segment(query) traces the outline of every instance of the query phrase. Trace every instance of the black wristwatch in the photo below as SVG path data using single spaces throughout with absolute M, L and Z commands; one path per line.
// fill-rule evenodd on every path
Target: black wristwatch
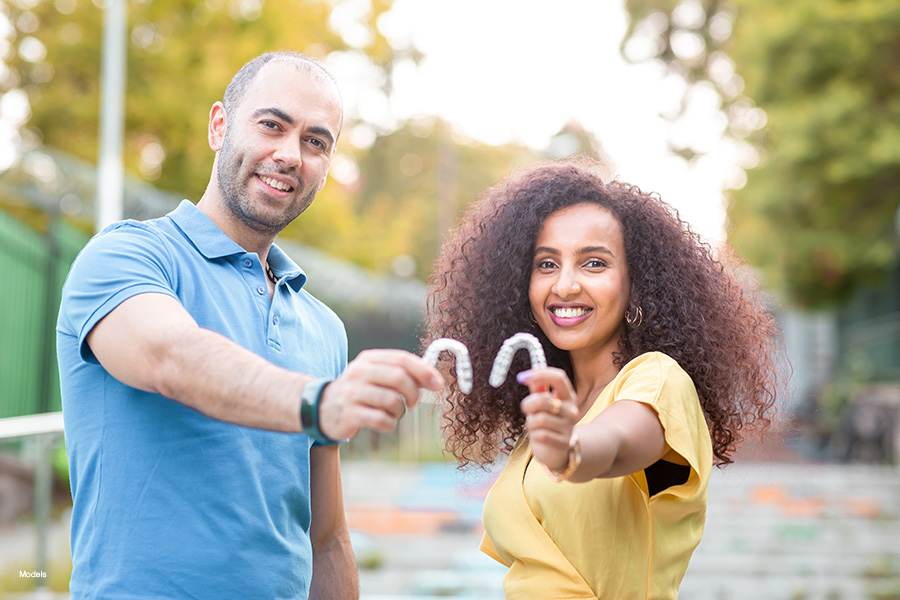
M 300 419 L 302 428 L 309 438 L 316 442 L 323 443 L 334 443 L 337 441 L 330 438 L 323 433 L 320 428 L 319 417 L 319 404 L 325 388 L 332 380 L 324 378 L 312 380 L 305 385 L 301 393 L 300 412 Z

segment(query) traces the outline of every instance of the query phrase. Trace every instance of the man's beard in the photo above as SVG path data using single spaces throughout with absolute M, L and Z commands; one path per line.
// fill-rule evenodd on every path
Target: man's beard
M 276 235 L 311 205 L 318 191 L 315 187 L 303 194 L 303 180 L 292 171 L 280 174 L 289 174 L 299 187 L 293 191 L 299 196 L 281 213 L 265 213 L 255 208 L 249 192 L 249 183 L 243 178 L 241 158 L 236 155 L 228 130 L 218 157 L 217 180 L 225 204 L 233 216 L 251 229 L 260 233 Z M 254 169 L 247 173 L 257 173 Z

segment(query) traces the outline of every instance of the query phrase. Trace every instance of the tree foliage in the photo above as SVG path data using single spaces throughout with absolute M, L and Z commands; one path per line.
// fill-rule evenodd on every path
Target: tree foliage
M 390 96 L 393 67 L 401 60 L 421 58 L 413 47 L 393 47 L 379 31 L 377 20 L 391 8 L 392 0 L 203 0 L 130 0 L 129 5 L 125 156 L 127 174 L 196 201 L 204 191 L 214 156 L 207 144 L 207 117 L 211 104 L 221 98 L 229 78 L 245 61 L 268 49 L 296 49 L 324 60 L 349 57 L 366 62 L 386 97 Z M 448 124 L 434 117 L 417 117 L 406 122 L 364 123 L 351 111 L 345 115 L 344 129 L 326 186 L 308 211 L 282 234 L 378 272 L 395 271 L 424 278 L 429 273 L 440 242 L 469 202 L 515 167 L 541 156 L 520 145 L 490 146 L 460 135 Z M 2 61 L 10 68 L 0 90 L 19 88 L 28 92 L 32 113 L 27 129 L 35 143 L 67 152 L 94 164 L 97 154 L 103 10 L 88 0 L 9 0 L 0 6 L 15 27 L 10 50 Z M 552 142 L 549 154 L 556 157 L 575 152 L 603 154 L 598 142 L 577 123 L 569 123 Z M 356 35 L 343 35 L 335 16 L 355 14 Z
M 195 200 L 202 196 L 214 157 L 207 144 L 207 116 L 212 103 L 220 99 L 231 76 L 247 60 L 268 49 L 295 49 L 326 61 L 334 53 L 351 54 L 376 68 L 384 95 L 390 95 L 393 66 L 400 60 L 421 58 L 413 47 L 394 48 L 377 28 L 378 18 L 390 9 L 392 0 L 371 0 L 366 4 L 351 0 L 204 0 L 132 0 L 128 5 L 128 57 L 124 160 L 128 174 Z M 382 273 L 395 267 L 420 277 L 427 275 L 444 232 L 454 223 L 463 207 L 486 187 L 534 153 L 520 146 L 494 147 L 457 136 L 447 124 L 431 118 L 396 124 L 361 124 L 357 116 L 348 113 L 328 183 L 307 213 L 288 228 L 283 234 Z M 0 6 L 16 29 L 9 54 L 3 59 L 9 70 L 0 92 L 16 87 L 27 91 L 32 111 L 27 131 L 35 141 L 95 163 L 97 156 L 103 10 L 87 0 L 12 0 Z M 333 26 L 335 14 L 347 7 L 358 15 L 356 24 L 368 34 L 350 44 Z M 357 125 L 373 133 L 373 141 L 353 144 Z
M 846 301 L 861 285 L 879 281 L 897 259 L 897 236 L 893 220 L 900 204 L 900 4 L 878 0 L 797 0 L 788 4 L 774 0 L 628 0 L 631 28 L 623 47 L 628 55 L 628 45 L 649 39 L 651 51 L 638 58 L 660 60 L 692 85 L 713 86 L 722 100 L 722 110 L 729 118 L 729 136 L 751 144 L 758 159 L 747 172 L 746 186 L 729 194 L 728 214 L 731 243 L 760 269 L 767 283 L 799 305 L 817 307 Z M 693 36 L 698 52 L 678 52 L 685 35 Z
M 492 146 L 459 135 L 446 123 L 433 117 L 412 120 L 390 134 L 378 137 L 372 147 L 359 157 L 361 175 L 358 192 L 353 199 L 354 209 L 361 217 L 363 229 L 355 239 L 357 260 L 379 270 L 388 267 L 397 255 L 414 259 L 416 275 L 423 278 L 429 274 L 439 246 L 448 232 L 456 223 L 465 207 L 510 170 L 535 158 L 535 153 L 519 145 Z M 385 239 L 395 241 L 391 246 L 379 241 Z
M 352 50 L 328 25 L 330 3 L 313 0 L 271 2 L 239 0 L 146 0 L 128 2 L 128 42 L 124 157 L 127 171 L 159 186 L 196 199 L 202 193 L 213 158 L 206 141 L 206 121 L 211 104 L 222 97 L 225 85 L 243 63 L 266 49 L 295 49 L 322 58 L 337 50 Z M 29 125 L 43 143 L 92 162 L 96 161 L 99 120 L 101 50 L 104 10 L 85 0 L 21 0 L 6 4 L 12 23 L 29 25 L 16 39 L 20 52 L 7 63 L 29 95 L 32 113 Z M 43 46 L 45 55 L 36 60 L 20 51 L 25 37 L 35 38 Z

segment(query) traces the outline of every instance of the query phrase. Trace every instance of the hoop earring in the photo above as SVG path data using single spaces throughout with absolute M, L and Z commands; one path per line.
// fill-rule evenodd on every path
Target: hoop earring
M 642 324 L 643 316 L 642 310 L 640 306 L 636 307 L 630 307 L 626 312 L 625 319 L 628 324 L 638 328 Z M 632 314 L 632 309 L 634 311 Z

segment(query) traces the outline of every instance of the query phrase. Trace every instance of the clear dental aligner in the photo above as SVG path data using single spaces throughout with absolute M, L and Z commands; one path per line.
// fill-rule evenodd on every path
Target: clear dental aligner
M 473 383 L 473 372 L 471 362 L 468 351 L 465 345 L 459 341 L 448 338 L 440 338 L 431 342 L 423 355 L 423 360 L 433 366 L 436 365 L 439 356 L 442 351 L 447 351 L 453 354 L 456 360 L 456 376 L 460 390 L 465 394 L 471 393 Z
M 514 356 L 517 351 L 524 348 L 528 350 L 532 368 L 546 367 L 547 363 L 541 343 L 534 335 L 524 332 L 520 332 L 507 339 L 502 345 L 495 358 L 488 382 L 495 388 L 501 387 L 506 379 Z

